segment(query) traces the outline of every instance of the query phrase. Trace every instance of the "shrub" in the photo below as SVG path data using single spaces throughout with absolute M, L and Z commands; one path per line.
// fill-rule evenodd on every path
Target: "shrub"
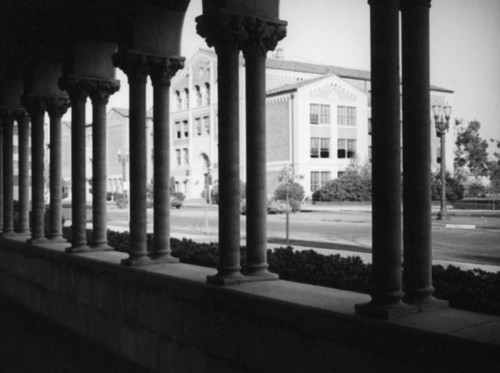
M 364 293 L 370 293 L 370 280 L 372 265 L 363 263 L 361 259 L 355 256 L 344 258 L 339 255 L 322 255 L 312 250 L 296 251 L 290 246 L 267 251 L 269 270 L 279 274 L 281 279 L 323 286 Z M 447 299 L 452 307 L 479 312 L 500 315 L 500 273 L 490 273 L 477 269 L 465 271 L 453 266 L 443 267 L 435 264 L 432 268 L 433 283 L 436 290 L 434 295 L 438 298 Z M 171 237 L 171 247 L 173 256 L 178 257 L 181 262 L 209 267 L 216 268 L 219 256 L 218 243 L 197 243 L 188 239 L 179 240 Z M 121 233 L 108 231 L 109 244 L 117 250 L 126 252 L 130 243 L 130 236 L 128 232 Z M 241 246 L 241 265 L 244 266 L 246 259 L 246 248 Z M 70 242 L 71 238 L 71 228 L 63 228 L 63 234 Z M 152 248 L 154 236 L 148 233 L 148 251 Z M 87 236 L 89 240 L 91 231 L 87 229 Z
M 451 177 L 448 172 L 445 179 L 446 183 L 446 197 L 447 201 L 454 202 L 462 199 L 464 195 L 464 187 L 459 180 Z M 441 200 L 441 177 L 440 170 L 431 176 L 431 190 L 432 200 Z
M 280 183 L 274 193 L 274 199 L 282 203 L 288 203 L 290 207 L 288 208 L 293 212 L 300 211 L 301 204 L 304 198 L 305 192 L 303 186 L 297 182 L 284 182 Z
M 328 181 L 325 186 L 313 193 L 312 197 L 313 201 L 371 201 L 372 188 L 371 187 L 371 181 L 369 178 L 363 177 L 357 174 L 347 174 L 337 179 Z

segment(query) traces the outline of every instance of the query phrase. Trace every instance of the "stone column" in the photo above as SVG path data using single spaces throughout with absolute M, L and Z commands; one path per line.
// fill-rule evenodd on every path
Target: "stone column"
M 4 222 L 3 215 L 4 204 L 3 179 L 4 181 L 3 174 L 3 126 L 3 122 L 1 118 L 0 119 L 0 233 L 3 233 L 3 220 Z
M 151 262 L 147 255 L 147 208 L 146 204 L 147 190 L 147 171 L 146 132 L 146 82 L 149 71 L 146 62 L 146 55 L 129 51 L 119 52 L 113 56 L 113 64 L 124 71 L 128 78 L 129 88 L 129 118 L 130 184 L 130 245 L 129 258 L 123 260 L 121 264 L 132 266 L 150 264 Z
M 151 72 L 151 77 L 153 88 L 153 117 L 154 135 L 153 139 L 154 159 L 154 168 L 153 172 L 154 186 L 154 242 L 153 251 L 150 256 L 156 262 L 178 262 L 179 260 L 171 256 L 170 239 L 170 194 L 169 190 L 170 176 L 170 146 L 169 135 L 170 131 L 169 114 L 170 81 L 177 71 L 184 67 L 184 58 L 178 57 L 149 57 L 148 62 Z
M 422 306 L 431 303 L 437 304 L 432 296 L 434 289 L 432 285 L 432 250 L 431 227 L 431 156 L 430 145 L 431 141 L 430 88 L 429 17 L 430 0 L 411 1 L 403 0 L 401 4 L 402 28 L 402 61 L 403 83 L 403 177 L 404 192 L 403 196 L 404 218 L 404 278 L 405 300 L 410 303 Z
M 266 151 L 266 55 L 268 50 L 274 50 L 278 41 L 284 38 L 286 34 L 286 23 L 274 21 L 265 21 L 252 17 L 243 17 L 242 22 L 249 38 L 241 42 L 246 64 L 246 157 L 247 189 L 246 193 L 247 217 L 246 221 L 247 235 L 247 261 L 244 271 L 245 275 L 251 276 L 255 279 L 278 279 L 277 275 L 270 273 L 267 269 L 267 199 L 266 184 L 267 174 Z
M 244 279 L 240 271 L 240 195 L 239 160 L 239 87 L 238 75 L 239 63 L 238 28 L 236 16 L 225 14 L 221 14 L 217 16 L 199 16 L 196 20 L 198 24 L 197 31 L 206 41 L 209 46 L 214 46 L 218 59 L 218 98 L 219 128 L 218 135 L 219 145 L 218 149 L 219 167 L 219 261 L 216 275 L 207 277 L 208 282 L 213 284 L 224 285 L 236 284 Z
M 372 261 L 372 286 L 370 303 L 356 306 L 356 313 L 373 317 L 386 318 L 403 311 L 402 296 L 401 261 L 401 200 L 400 109 L 399 52 L 399 0 L 370 0 L 371 66 L 372 109 Z
M 19 181 L 18 185 L 19 191 L 19 195 L 18 218 L 16 230 L 18 234 L 27 236 L 30 234 L 29 219 L 29 212 L 30 208 L 29 204 L 30 200 L 29 195 L 30 184 L 29 171 L 29 152 L 30 122 L 29 117 L 24 110 L 18 110 L 15 115 L 18 126 L 18 152 L 19 156 L 18 160 L 19 168 Z
M 13 192 L 13 129 L 14 119 L 12 110 L 8 109 L 0 109 L 2 117 L 3 127 L 3 199 L 3 236 L 10 236 L 14 234 L 14 227 Z
M 116 92 L 120 88 L 119 81 L 91 80 L 89 83 L 89 95 L 92 101 L 93 109 L 93 149 L 92 166 L 93 172 L 92 177 L 93 211 L 93 224 L 91 248 L 94 251 L 110 250 L 107 239 L 107 202 L 106 198 L 107 190 L 107 165 L 106 150 L 107 140 L 106 117 L 106 106 L 109 100 L 109 96 Z
M 62 90 L 66 90 L 70 98 L 72 110 L 71 130 L 72 174 L 72 235 L 71 246 L 65 250 L 69 253 L 75 253 L 89 251 L 87 243 L 86 226 L 86 171 L 85 167 L 86 163 L 86 137 L 85 128 L 86 124 L 85 113 L 85 106 L 88 95 L 88 85 L 86 80 L 80 77 L 72 75 L 63 76 L 59 81 L 59 86 Z
M 46 97 L 45 102 L 50 121 L 50 174 L 49 178 L 50 192 L 50 202 L 49 225 L 47 235 L 48 240 L 52 242 L 67 242 L 62 236 L 62 150 L 61 127 L 61 118 L 70 106 L 68 98 L 62 97 Z
M 31 130 L 32 134 L 31 139 L 31 145 L 32 181 L 31 185 L 32 195 L 31 230 L 31 238 L 27 242 L 34 243 L 39 243 L 45 241 L 44 222 L 45 209 L 44 192 L 44 168 L 45 164 L 44 160 L 45 156 L 44 129 L 45 101 L 43 97 L 29 94 L 22 97 L 23 105 L 31 116 Z

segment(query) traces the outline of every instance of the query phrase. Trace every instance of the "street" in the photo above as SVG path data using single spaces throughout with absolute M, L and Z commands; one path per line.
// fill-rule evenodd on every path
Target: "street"
M 472 216 L 465 214 L 451 217 L 449 221 L 432 220 L 433 259 L 454 262 L 494 265 L 500 266 L 500 215 Z M 347 209 L 343 210 L 313 211 L 290 214 L 290 239 L 293 247 L 298 245 L 314 248 L 337 249 L 363 253 L 371 253 L 371 212 L 351 210 Z M 190 238 L 201 241 L 217 241 L 218 219 L 217 209 L 188 208 L 172 209 L 171 214 L 172 223 L 171 228 L 172 236 Z M 268 233 L 268 242 L 285 246 L 285 233 L 286 215 L 268 215 L 267 229 Z M 128 230 L 127 210 L 110 209 L 108 213 L 110 229 Z M 241 237 L 244 242 L 246 217 L 241 215 Z M 152 231 L 152 210 L 148 209 L 148 231 Z

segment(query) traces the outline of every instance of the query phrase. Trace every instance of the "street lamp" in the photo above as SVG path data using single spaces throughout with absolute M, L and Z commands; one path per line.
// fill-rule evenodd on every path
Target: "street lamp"
M 437 220 L 448 220 L 449 216 L 446 207 L 446 178 L 445 145 L 445 135 L 448 130 L 449 126 L 449 122 L 451 113 L 451 106 L 447 105 L 442 106 L 440 105 L 433 105 L 432 108 L 433 113 L 435 122 L 436 134 L 440 139 L 440 143 L 441 149 L 440 148 L 441 170 L 441 206 L 440 210 L 437 215 Z
M 126 194 L 125 187 L 126 181 L 126 165 L 129 160 L 129 155 L 128 150 L 124 151 L 124 153 L 120 147 L 117 151 L 118 160 L 119 162 L 122 166 L 122 194 L 123 192 L 125 198 Z

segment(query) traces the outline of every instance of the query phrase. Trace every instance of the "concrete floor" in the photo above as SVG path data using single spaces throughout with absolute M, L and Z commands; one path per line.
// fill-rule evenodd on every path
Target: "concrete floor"
M 145 373 L 147 370 L 127 360 L 96 346 L 85 339 L 49 321 L 0 294 L 0 372 L 5 373 L 90 373 Z

